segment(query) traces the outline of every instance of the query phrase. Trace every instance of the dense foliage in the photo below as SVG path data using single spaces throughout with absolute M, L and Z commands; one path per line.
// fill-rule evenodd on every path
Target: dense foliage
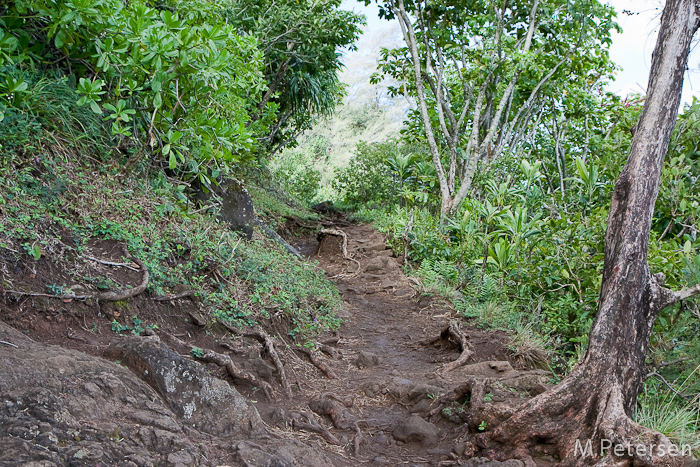
M 564 373 L 581 357 L 596 308 L 601 279 L 604 240 L 610 195 L 630 147 L 632 129 L 638 118 L 642 98 L 623 100 L 613 95 L 586 96 L 590 113 L 561 110 L 571 131 L 557 135 L 542 124 L 524 144 L 517 158 L 507 154 L 476 176 L 471 194 L 456 214 L 445 221 L 440 215 L 440 198 L 427 149 L 407 140 L 359 145 L 349 167 L 337 171 L 334 186 L 339 190 L 341 201 L 357 212 L 358 219 L 373 220 L 376 226 L 387 232 L 398 252 L 404 250 L 404 233 L 410 238 L 409 256 L 416 268 L 412 273 L 420 280 L 425 293 L 440 293 L 449 298 L 466 319 L 498 327 L 537 343 L 556 351 L 552 369 Z M 700 215 L 700 194 L 696 181 L 700 173 L 700 154 L 698 150 L 700 101 L 693 101 L 679 118 L 663 172 L 661 190 L 654 215 L 649 260 L 653 273 L 664 272 L 667 286 L 677 290 L 700 282 L 698 219 Z M 684 394 L 697 392 L 698 338 L 698 301 L 693 299 L 662 312 L 656 325 L 648 365 L 671 380 L 684 384 Z M 661 380 L 651 378 L 646 385 L 651 405 L 660 403 L 654 396 L 669 390 Z
M 197 176 L 207 185 L 210 177 L 244 162 L 266 156 L 269 142 L 277 141 L 280 128 L 308 126 L 315 116 L 331 111 L 342 91 L 335 74 L 340 64 L 335 48 L 350 45 L 356 37 L 362 17 L 337 10 L 339 2 L 325 2 L 320 10 L 285 2 L 279 8 L 264 8 L 257 2 L 214 2 L 207 0 L 171 0 L 156 4 L 138 0 L 127 3 L 117 0 L 79 0 L 68 2 L 21 0 L 8 2 L 0 11 L 0 95 L 6 97 L 0 105 L 0 117 L 7 123 L 34 112 L 31 81 L 61 83 L 73 89 L 78 104 L 86 106 L 101 119 L 111 124 L 110 146 L 136 161 L 147 156 L 190 178 Z M 278 146 L 291 143 L 296 133 L 292 132 Z M 292 117 L 296 124 L 285 123 Z M 284 31 L 297 31 L 292 36 Z
M 438 178 L 442 212 L 454 214 L 467 194 L 479 165 L 489 165 L 502 155 L 517 152 L 531 125 L 562 105 L 561 95 L 591 93 L 615 70 L 608 57 L 607 48 L 611 42 L 611 32 L 617 27 L 612 8 L 597 1 L 538 0 L 531 2 L 450 1 L 398 1 L 380 2 L 380 16 L 399 19 L 406 47 L 384 51 L 380 66 L 381 74 L 393 77 L 400 85 L 389 88 L 392 93 L 414 97 L 418 105 L 406 122 L 406 134 L 417 140 L 426 142 Z

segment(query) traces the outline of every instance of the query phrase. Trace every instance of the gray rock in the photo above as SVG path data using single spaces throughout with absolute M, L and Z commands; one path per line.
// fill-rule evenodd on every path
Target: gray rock
M 400 422 L 393 430 L 392 435 L 396 440 L 406 443 L 416 443 L 425 446 L 433 446 L 437 443 L 438 435 L 438 430 L 436 426 L 426 421 L 422 418 L 416 415 L 412 415 Z
M 379 357 L 375 354 L 368 352 L 360 351 L 357 359 L 355 363 L 358 368 L 370 368 L 379 365 L 380 361 Z
M 175 420 L 176 416 L 160 399 L 152 389 L 124 367 L 80 352 L 35 342 L 0 321 L 0 340 L 13 343 L 17 348 L 0 344 L 0 460 L 0 465 L 43 467 L 65 465 L 128 465 L 121 461 L 128 457 L 133 461 L 139 454 L 141 462 L 128 464 L 142 466 L 164 464 L 169 453 L 192 445 Z M 154 443 L 151 453 L 140 435 L 140 431 L 154 429 L 157 424 L 169 427 L 162 431 L 172 438 L 167 446 Z
M 220 180 L 218 186 L 212 187 L 212 191 L 217 197 L 221 198 L 222 203 L 219 218 L 228 223 L 231 229 L 244 233 L 248 240 L 252 239 L 253 229 L 255 222 L 255 214 L 252 200 L 249 194 L 241 182 L 233 178 Z M 195 192 L 194 197 L 206 204 L 212 197 L 212 193 L 206 191 L 202 186 Z
M 234 388 L 225 381 L 212 377 L 201 364 L 184 358 L 171 350 L 156 338 L 126 337 L 113 342 L 106 351 L 106 356 L 121 361 L 159 393 L 171 410 L 187 425 L 217 436 L 248 435 L 252 432 L 264 432 L 263 423 L 255 407 Z

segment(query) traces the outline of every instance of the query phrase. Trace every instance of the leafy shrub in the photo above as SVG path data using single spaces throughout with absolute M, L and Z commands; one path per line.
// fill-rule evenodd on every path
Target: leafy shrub
M 311 152 L 297 151 L 286 151 L 274 159 L 271 164 L 272 173 L 279 182 L 283 190 L 290 195 L 304 202 L 310 203 L 314 200 L 318 192 L 321 179 L 321 172 L 314 166 L 315 158 Z

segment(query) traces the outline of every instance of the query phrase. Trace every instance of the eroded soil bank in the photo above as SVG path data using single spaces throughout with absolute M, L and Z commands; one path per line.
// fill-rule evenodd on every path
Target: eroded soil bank
M 416 293 L 416 283 L 406 278 L 393 251 L 386 249 L 382 235 L 370 227 L 336 220 L 318 242 L 312 238 L 296 245 L 336 282 L 343 299 L 343 324 L 337 334 L 320 336 L 315 350 L 294 350 L 284 324 L 273 315 L 264 327 L 270 342 L 250 332 L 232 330 L 212 322 L 190 297 L 162 302 L 139 296 L 125 303 L 95 304 L 41 297 L 6 295 L 0 314 L 0 465 L 48 466 L 53 465 L 175 465 L 325 466 L 332 465 L 536 465 L 529 459 L 497 463 L 473 457 L 469 441 L 474 434 L 494 426 L 509 410 L 545 389 L 551 375 L 543 370 L 524 368 L 510 353 L 506 334 L 472 329 L 455 312 L 435 298 Z M 135 312 L 149 329 L 144 337 L 119 337 L 110 329 L 113 317 Z M 56 281 L 54 271 L 17 269 L 12 276 L 16 282 Z M 119 247 L 106 242 L 93 245 L 103 258 L 119 257 Z M 547 465 L 554 460 L 543 454 L 537 465 Z M 283 372 L 291 395 L 283 388 Z M 461 366 L 449 364 L 462 356 Z

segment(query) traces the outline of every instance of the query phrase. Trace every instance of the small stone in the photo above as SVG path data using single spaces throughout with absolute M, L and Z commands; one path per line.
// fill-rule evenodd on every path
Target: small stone
M 375 354 L 368 352 L 360 351 L 357 359 L 355 363 L 357 367 L 361 369 L 364 368 L 370 368 L 379 365 L 380 361 L 379 357 Z
M 433 424 L 416 415 L 412 415 L 401 422 L 394 428 L 392 435 L 398 441 L 409 443 L 415 443 L 427 446 L 433 446 L 437 443 L 438 435 L 438 428 Z
M 453 447 L 452 450 L 456 455 L 460 457 L 464 455 L 467 445 L 467 443 L 463 441 L 459 441 L 461 442 L 456 442 Z

